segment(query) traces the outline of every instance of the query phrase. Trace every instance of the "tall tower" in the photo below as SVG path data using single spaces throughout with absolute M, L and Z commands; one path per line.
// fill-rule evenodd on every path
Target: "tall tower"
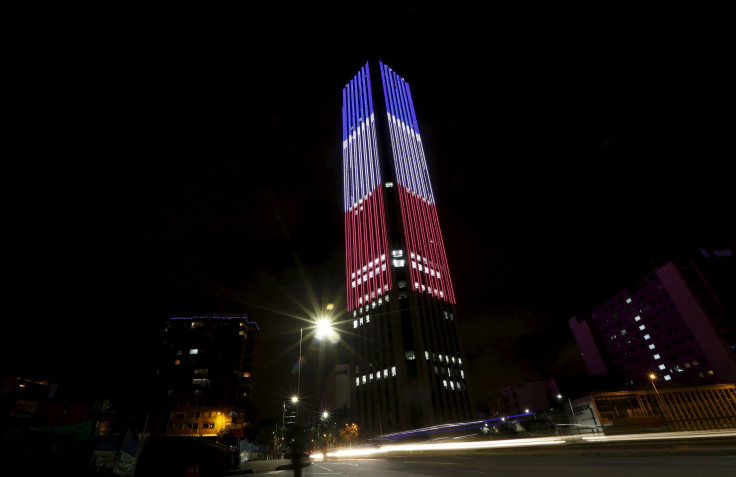
M 351 333 L 354 416 L 366 437 L 472 419 L 474 406 L 468 389 L 464 350 L 459 339 L 455 311 L 455 297 L 416 116 L 408 83 L 382 62 L 372 66 L 367 62 L 343 89 L 343 151 L 347 310 L 354 317 Z

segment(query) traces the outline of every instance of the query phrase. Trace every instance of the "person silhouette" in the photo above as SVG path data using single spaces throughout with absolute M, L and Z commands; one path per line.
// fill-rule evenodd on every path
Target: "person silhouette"
M 304 455 L 306 450 L 305 443 L 304 432 L 300 428 L 296 428 L 292 441 L 292 452 L 291 459 L 295 477 L 301 477 L 302 473 Z

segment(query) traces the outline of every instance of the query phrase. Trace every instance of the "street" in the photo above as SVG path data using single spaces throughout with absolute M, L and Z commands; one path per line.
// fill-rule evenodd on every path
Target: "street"
M 303 468 L 302 476 L 319 475 L 381 477 L 411 477 L 462 475 L 531 476 L 547 476 L 552 475 L 605 477 L 610 476 L 642 477 L 663 476 L 671 477 L 700 476 L 736 476 L 736 452 L 731 456 L 673 456 L 669 455 L 653 456 L 626 456 L 567 455 L 564 451 L 553 455 L 502 455 L 480 454 L 476 455 L 412 456 L 348 459 L 316 461 Z M 293 470 L 284 465 L 258 471 L 254 469 L 254 474 L 263 473 L 278 475 L 293 475 Z

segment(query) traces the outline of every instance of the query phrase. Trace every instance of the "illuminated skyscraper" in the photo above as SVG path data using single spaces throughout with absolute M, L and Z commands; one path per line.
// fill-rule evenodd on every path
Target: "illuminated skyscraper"
M 419 130 L 408 83 L 381 61 L 375 71 L 367 62 L 343 90 L 343 151 L 347 308 L 353 319 L 353 412 L 358 423 L 368 436 L 472 419 L 474 406 L 468 389 L 464 353 L 459 337 L 455 313 L 455 297 Z

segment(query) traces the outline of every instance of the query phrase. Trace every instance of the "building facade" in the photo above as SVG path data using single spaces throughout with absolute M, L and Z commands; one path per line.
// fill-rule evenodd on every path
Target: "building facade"
M 343 89 L 343 158 L 347 309 L 354 321 L 348 335 L 352 343 L 351 365 L 353 414 L 367 436 L 471 419 L 474 413 L 467 381 L 464 350 L 458 336 L 455 296 L 415 111 L 408 83 L 383 62 L 365 64 Z
M 241 428 L 253 424 L 253 418 L 250 397 L 253 379 L 253 356 L 258 326 L 243 315 L 180 316 L 169 319 L 165 325 L 159 373 L 160 392 L 162 405 L 159 427 L 161 434 L 213 437 L 224 430 Z
M 713 253 L 702 250 L 696 258 L 674 260 L 663 264 L 641 278 L 635 286 L 624 289 L 594 310 L 589 317 L 572 317 L 569 324 L 589 373 L 616 375 L 624 387 L 648 386 L 652 373 L 665 385 L 695 385 L 736 383 L 736 326 L 733 315 L 734 265 L 734 258 L 729 249 Z

